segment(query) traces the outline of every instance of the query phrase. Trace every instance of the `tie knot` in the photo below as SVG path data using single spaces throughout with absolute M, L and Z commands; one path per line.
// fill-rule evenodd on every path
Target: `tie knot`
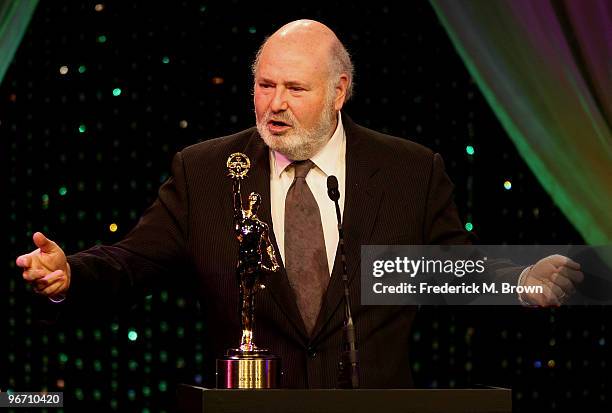
M 296 161 L 291 164 L 295 167 L 294 168 L 295 178 L 306 178 L 310 170 L 314 165 L 314 163 L 310 160 L 304 160 L 302 161 Z

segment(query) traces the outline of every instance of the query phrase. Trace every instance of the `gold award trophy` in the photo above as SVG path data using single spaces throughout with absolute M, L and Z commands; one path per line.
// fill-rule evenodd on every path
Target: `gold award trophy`
M 257 347 L 254 342 L 255 307 L 254 297 L 257 292 L 265 288 L 263 282 L 266 275 L 279 270 L 274 248 L 269 239 L 269 226 L 258 218 L 257 212 L 261 202 L 261 196 L 253 191 L 248 198 L 248 208 L 243 210 L 240 183 L 246 176 L 250 168 L 250 159 L 242 153 L 234 153 L 227 159 L 227 167 L 233 182 L 233 195 L 235 234 L 239 242 L 239 254 L 236 274 L 240 286 L 239 297 L 241 324 L 241 340 L 239 348 L 227 349 L 224 357 L 217 360 L 217 388 L 233 389 L 276 388 L 280 383 L 280 357 L 271 354 L 268 350 Z

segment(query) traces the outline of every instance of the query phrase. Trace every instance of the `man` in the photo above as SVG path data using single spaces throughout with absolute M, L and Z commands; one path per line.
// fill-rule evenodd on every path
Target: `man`
M 258 216 L 272 226 L 272 241 L 282 260 L 281 273 L 269 277 L 267 288 L 257 296 L 257 344 L 283 357 L 284 387 L 336 387 L 343 321 L 341 265 L 335 249 L 338 243 L 334 207 L 326 194 L 326 176 L 335 175 L 339 180 L 351 298 L 360 354 L 361 387 L 412 387 L 408 356 L 410 329 L 415 313 L 414 307 L 361 306 L 358 277 L 361 244 L 428 244 L 469 243 L 452 199 L 453 186 L 445 173 L 441 157 L 420 145 L 365 129 L 340 112 L 352 90 L 353 68 L 347 51 L 330 29 L 316 21 L 300 20 L 284 25 L 263 44 L 254 63 L 254 98 L 257 128 L 194 145 L 175 155 L 172 166 L 172 176 L 160 189 L 158 198 L 124 240 L 112 246 L 99 246 L 66 258 L 62 249 L 39 232 L 32 237 L 38 249 L 17 259 L 25 278 L 38 292 L 54 300 L 66 298 L 66 307 L 97 295 L 123 299 L 167 281 L 181 284 L 196 275 L 199 295 L 210 337 L 205 376 L 208 386 L 214 382 L 214 358 L 238 341 L 240 322 L 237 309 L 236 257 L 230 180 L 226 177 L 225 162 L 230 153 L 243 152 L 251 159 L 252 169 L 243 185 L 244 193 L 257 192 L 264 197 Z M 533 305 L 559 305 L 582 278 L 579 265 L 564 257 L 550 256 L 527 268 L 508 268 L 504 275 L 513 282 L 543 285 L 547 294 L 522 297 Z

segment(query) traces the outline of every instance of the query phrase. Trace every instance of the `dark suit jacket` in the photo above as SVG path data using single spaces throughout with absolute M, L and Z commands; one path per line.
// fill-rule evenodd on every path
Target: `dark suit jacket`
M 238 247 L 233 228 L 231 180 L 227 177 L 226 160 L 234 152 L 247 153 L 253 166 L 243 185 L 243 195 L 256 190 L 264 199 L 258 216 L 271 225 L 268 150 L 254 127 L 237 134 L 207 141 L 191 146 L 176 154 L 172 164 L 172 176 L 160 189 L 158 198 L 124 240 L 113 246 L 96 247 L 69 257 L 72 273 L 72 283 L 67 302 L 100 293 L 121 299 L 161 284 L 184 283 L 195 277 L 209 342 L 205 375 L 206 385 L 214 385 L 214 360 L 228 348 L 239 345 L 238 288 L 235 271 Z M 346 163 L 346 193 L 343 219 L 350 290 L 360 356 L 361 387 L 367 388 L 412 387 L 408 354 L 411 328 L 416 311 L 415 307 L 360 306 L 359 260 L 361 244 L 425 244 L 468 243 L 469 239 L 461 224 L 452 198 L 453 185 L 445 173 L 441 156 L 415 143 L 382 134 L 357 125 L 344 115 L 343 120 L 347 140 Z M 284 269 L 269 278 L 266 289 L 257 295 L 256 343 L 282 357 L 284 387 L 332 388 L 337 386 L 338 363 L 342 340 L 343 308 L 343 290 L 338 257 L 313 335 L 308 338 Z

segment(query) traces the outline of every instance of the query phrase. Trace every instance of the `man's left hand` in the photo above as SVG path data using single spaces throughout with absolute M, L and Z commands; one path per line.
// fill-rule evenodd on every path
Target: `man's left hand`
M 560 306 L 570 296 L 575 293 L 575 286 L 583 281 L 584 275 L 580 270 L 581 268 L 579 264 L 567 257 L 557 254 L 543 258 L 526 270 L 527 274 L 522 278 L 521 286 L 542 286 L 544 291 L 542 294 L 538 293 L 521 293 L 521 299 L 528 304 L 540 306 Z

